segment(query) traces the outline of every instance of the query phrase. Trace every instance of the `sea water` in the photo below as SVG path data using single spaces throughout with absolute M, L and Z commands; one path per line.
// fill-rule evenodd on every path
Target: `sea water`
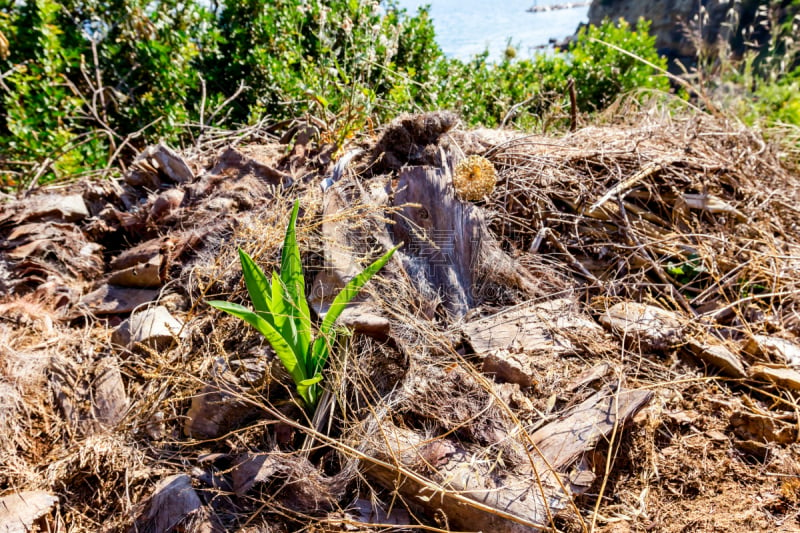
M 561 41 L 575 33 L 580 24 L 587 21 L 588 6 L 565 9 L 557 9 L 535 13 L 527 11 L 533 6 L 544 7 L 578 2 L 574 0 L 503 0 L 499 1 L 475 0 L 398 0 L 397 4 L 413 15 L 419 6 L 430 5 L 430 14 L 434 24 L 438 43 L 447 56 L 464 60 L 488 50 L 492 59 L 500 59 L 510 43 L 517 48 L 519 57 L 528 57 L 548 46 L 552 40 Z

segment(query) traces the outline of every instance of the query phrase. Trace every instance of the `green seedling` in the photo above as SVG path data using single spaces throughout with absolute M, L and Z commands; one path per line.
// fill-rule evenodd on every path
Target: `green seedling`
M 296 235 L 296 222 L 300 203 L 295 201 L 283 245 L 280 274 L 273 272 L 270 280 L 247 253 L 238 249 L 246 287 L 254 310 L 238 304 L 222 301 L 208 301 L 209 305 L 241 319 L 261 333 L 270 344 L 281 362 L 293 379 L 298 394 L 307 408 L 313 412 L 319 399 L 322 373 L 335 340 L 334 323 L 351 300 L 357 295 L 368 280 L 386 264 L 398 247 L 393 248 L 348 282 L 335 298 L 318 329 L 317 334 L 313 340 L 310 313 L 305 294 L 305 283 Z

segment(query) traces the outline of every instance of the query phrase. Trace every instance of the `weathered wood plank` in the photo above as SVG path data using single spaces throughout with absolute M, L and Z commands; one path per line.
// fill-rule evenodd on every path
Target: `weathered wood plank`
M 575 335 L 593 338 L 603 334 L 603 329 L 596 322 L 572 309 L 573 302 L 564 298 L 542 303 L 531 303 L 501 312 L 491 316 L 467 323 L 463 328 L 476 354 L 483 355 L 500 350 L 520 350 L 531 353 L 544 350 L 561 354 L 573 354 L 578 350 L 569 337 Z

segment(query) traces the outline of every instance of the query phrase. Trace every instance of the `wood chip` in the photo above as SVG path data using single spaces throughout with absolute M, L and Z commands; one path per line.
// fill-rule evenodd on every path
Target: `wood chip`
M 515 352 L 537 353 L 542 351 L 561 354 L 573 354 L 579 351 L 571 339 L 577 337 L 592 339 L 603 334 L 602 328 L 588 318 L 572 310 L 573 302 L 564 298 L 540 304 L 533 303 L 467 323 L 463 329 L 477 355 L 486 355 L 501 350 L 509 350 Z
M 778 337 L 762 335 L 754 335 L 745 346 L 745 351 L 756 356 L 771 357 L 777 360 L 774 362 L 784 363 L 789 366 L 800 367 L 800 346 L 788 340 Z
M 772 442 L 785 445 L 795 442 L 797 435 L 797 427 L 795 423 L 791 424 L 772 416 L 763 415 L 745 411 L 737 411 L 731 415 L 730 422 L 736 435 L 746 441 L 752 441 L 763 444 Z
M 145 513 L 137 520 L 138 530 L 161 532 L 171 531 L 188 517 L 202 508 L 202 503 L 192 485 L 190 476 L 185 474 L 176 474 L 163 479 L 157 483 L 153 493 L 148 502 Z
M 109 283 L 114 285 L 131 288 L 151 288 L 160 287 L 164 281 L 162 277 L 164 262 L 164 258 L 158 255 L 151 258 L 146 262 L 137 264 L 123 269 L 112 272 L 108 279 Z
M 49 220 L 53 221 L 74 222 L 81 221 L 90 215 L 83 198 L 80 194 L 63 195 L 55 194 L 47 194 L 45 195 L 38 195 L 26 201 L 26 207 L 22 214 L 17 217 L 19 222 L 30 221 L 40 221 Z
M 701 342 L 691 338 L 687 343 L 688 347 L 694 355 L 702 361 L 714 367 L 719 369 L 726 375 L 732 378 L 739 379 L 744 378 L 746 374 L 743 363 L 738 355 L 735 354 L 724 345 L 718 342 L 712 341 L 710 337 Z
M 618 336 L 628 345 L 633 345 L 646 350 L 662 350 L 671 348 L 680 343 L 683 337 L 683 327 L 677 314 L 657 307 L 634 302 L 621 302 L 608 309 L 600 318 L 600 322 Z
M 551 516 L 566 506 L 571 496 L 563 491 L 555 481 L 553 474 L 543 468 L 539 475 L 540 484 L 535 483 L 532 472 L 516 472 L 506 469 L 496 469 L 487 461 L 449 440 L 425 438 L 408 429 L 400 428 L 387 422 L 381 425 L 382 442 L 366 451 L 378 461 L 364 463 L 365 474 L 388 490 L 399 492 L 403 497 L 435 514 L 444 513 L 450 527 L 471 531 L 501 531 L 509 533 L 530 533 L 546 527 Z
M 41 517 L 50 512 L 51 508 L 59 501 L 58 497 L 45 491 L 24 491 L 0 497 L 0 533 L 28 533 L 34 530 L 34 523 Z
M 97 315 L 121 314 L 128 313 L 141 306 L 156 299 L 159 294 L 158 290 L 143 289 L 119 287 L 114 285 L 104 284 L 99 288 L 83 297 L 79 304 L 79 308 Z
M 755 365 L 750 368 L 750 377 L 754 379 L 767 381 L 776 385 L 788 388 L 796 391 L 800 391 L 800 373 L 796 370 L 785 367 L 775 367 L 764 365 Z
M 94 370 L 95 378 L 93 384 L 92 404 L 93 418 L 102 425 L 108 427 L 116 426 L 125 416 L 129 407 L 129 403 L 119 366 L 115 358 L 106 357 L 99 360 Z
M 245 420 L 255 414 L 258 410 L 251 404 L 242 400 L 241 393 L 229 386 L 226 391 L 216 385 L 207 385 L 192 397 L 191 406 L 187 414 L 183 432 L 188 436 L 196 438 L 216 438 L 237 427 Z
M 567 411 L 559 420 L 546 425 L 535 432 L 531 437 L 536 444 L 538 450 L 548 464 L 557 469 L 571 464 L 585 452 L 595 447 L 600 440 L 608 436 L 615 428 L 623 425 L 651 400 L 653 393 L 645 390 L 626 390 L 615 392 L 606 387 L 580 404 Z

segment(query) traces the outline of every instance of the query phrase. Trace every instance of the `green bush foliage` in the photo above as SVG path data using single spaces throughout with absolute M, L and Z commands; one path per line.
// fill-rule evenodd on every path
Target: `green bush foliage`
M 400 113 L 442 108 L 456 109 L 468 124 L 496 125 L 506 123 L 529 129 L 563 121 L 570 103 L 566 89 L 569 78 L 575 79 L 579 109 L 589 112 L 602 108 L 622 93 L 643 87 L 667 89 L 667 82 L 650 66 L 599 42 L 603 40 L 663 67 L 644 22 L 634 30 L 621 22 L 583 30 L 568 49 L 518 61 L 510 56 L 493 63 L 485 53 L 465 62 L 446 58 L 436 44 L 433 26 L 425 8 L 412 15 L 392 4 L 368 0 L 225 0 L 211 5 L 194 0 L 36 0 L 29 2 L 0 0 L 0 45 L 0 76 L 0 185 L 26 187 L 34 178 L 41 182 L 109 169 L 118 158 L 129 159 L 148 143 L 162 139 L 176 145 L 193 143 L 207 126 L 233 128 L 267 119 L 274 122 L 311 115 L 324 123 L 323 140 L 340 145 L 368 123 L 383 123 Z
M 500 63 L 490 63 L 486 52 L 465 63 L 453 59 L 443 63 L 439 77 L 443 80 L 450 80 L 449 89 L 441 92 L 437 102 L 439 106 L 458 110 L 469 123 L 495 126 L 513 119 L 517 126 L 527 128 L 543 125 L 543 121 L 565 119 L 569 104 L 567 85 L 570 79 L 574 80 L 578 107 L 581 111 L 588 112 L 601 110 L 621 95 L 636 89 L 669 90 L 669 81 L 658 71 L 666 68 L 666 61 L 656 53 L 655 38 L 648 34 L 650 23 L 642 19 L 634 30 L 623 20 L 616 22 L 606 21 L 599 27 L 589 26 L 581 29 L 577 37 L 566 50 L 539 55 L 532 59 L 517 60 L 509 53 Z M 626 50 L 627 54 L 615 48 Z

